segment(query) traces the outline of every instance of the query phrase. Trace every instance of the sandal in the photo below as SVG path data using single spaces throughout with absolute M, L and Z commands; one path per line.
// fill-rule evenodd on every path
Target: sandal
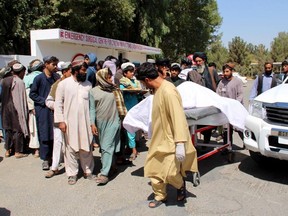
M 184 179 L 183 186 L 179 189 L 177 189 L 177 201 L 180 202 L 185 202 L 186 200 L 186 184 Z
M 83 176 L 85 180 L 86 179 L 91 180 L 96 180 L 96 176 L 91 173 L 87 174 L 85 172 Z
M 25 157 L 29 156 L 28 155 L 28 154 L 19 153 L 15 153 L 15 158 L 19 159 Z
M 166 199 L 158 201 L 159 200 L 153 199 L 154 200 L 150 201 L 148 206 L 151 208 L 156 208 L 163 204 L 164 202 L 165 204 L 167 200 Z
M 69 185 L 73 185 L 76 184 L 77 180 L 77 176 L 69 176 L 68 179 L 68 183 Z
M 103 185 L 107 184 L 109 180 L 107 176 L 105 176 L 100 173 L 99 173 L 97 177 L 96 178 L 96 183 L 100 184 L 98 185 Z
M 10 150 L 7 150 L 5 153 L 5 157 L 10 157 Z
M 57 170 L 50 170 L 45 174 L 45 178 L 49 178 L 53 177 L 53 176 L 58 174 L 60 172 Z

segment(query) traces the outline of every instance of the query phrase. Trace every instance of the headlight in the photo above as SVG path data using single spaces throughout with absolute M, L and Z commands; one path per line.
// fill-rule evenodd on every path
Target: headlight
M 249 111 L 250 115 L 263 119 L 266 118 L 266 111 L 263 107 L 263 103 L 259 101 L 255 101 L 255 100 L 251 102 L 249 106 Z

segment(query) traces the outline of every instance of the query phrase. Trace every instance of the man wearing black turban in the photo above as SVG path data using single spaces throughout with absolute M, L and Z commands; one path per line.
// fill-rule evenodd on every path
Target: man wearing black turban
M 199 73 L 201 76 L 204 83 L 203 85 L 208 88 L 215 92 L 216 92 L 217 85 L 220 80 L 216 70 L 211 67 L 208 67 L 207 58 L 206 54 L 203 52 L 195 52 L 193 55 L 193 60 L 196 64 L 196 69 L 189 72 L 187 76 L 187 80 L 190 81 L 196 82 L 197 81 L 192 79 L 196 77 L 194 73 Z M 209 143 L 210 141 L 212 130 L 207 130 L 203 132 L 202 132 L 204 136 L 204 143 Z

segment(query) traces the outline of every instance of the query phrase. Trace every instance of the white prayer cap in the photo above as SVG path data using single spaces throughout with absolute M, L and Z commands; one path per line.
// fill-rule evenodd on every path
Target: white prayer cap
M 13 65 L 12 68 L 15 73 L 21 72 L 22 70 L 26 70 L 25 66 L 20 63 L 17 63 Z
M 59 61 L 57 65 L 57 69 L 60 70 L 61 70 L 61 65 L 65 63 L 64 61 Z
M 68 69 L 71 65 L 72 67 L 71 62 L 64 62 L 61 64 L 59 65 L 59 63 L 58 63 L 57 68 L 58 66 L 58 65 L 60 66 L 59 69 L 61 70 Z
M 135 65 L 134 64 L 130 62 L 126 62 L 125 64 L 124 62 L 121 66 L 121 68 L 123 71 L 129 66 L 133 66 L 131 67 L 135 68 Z
M 176 66 L 180 68 L 181 67 L 179 63 L 173 63 L 172 62 L 171 67 L 176 67 Z
M 154 64 L 155 64 L 155 60 L 153 59 L 147 59 L 147 62 Z

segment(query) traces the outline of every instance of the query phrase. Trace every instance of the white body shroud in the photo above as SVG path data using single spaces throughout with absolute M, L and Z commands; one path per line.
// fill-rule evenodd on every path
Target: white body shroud
M 248 113 L 244 106 L 238 101 L 233 99 L 222 97 L 217 94 L 211 90 L 198 84 L 191 82 L 184 82 L 177 87 L 182 99 L 183 109 L 186 109 L 198 107 L 206 107 L 213 106 L 221 110 L 221 112 L 225 114 L 228 119 L 230 124 L 239 129 L 243 130 L 244 128 L 245 119 Z M 135 132 L 140 129 L 148 133 L 148 137 L 151 137 L 151 115 L 153 99 L 153 95 L 151 95 L 132 108 L 127 114 L 123 122 L 123 125 L 126 130 L 130 132 Z

